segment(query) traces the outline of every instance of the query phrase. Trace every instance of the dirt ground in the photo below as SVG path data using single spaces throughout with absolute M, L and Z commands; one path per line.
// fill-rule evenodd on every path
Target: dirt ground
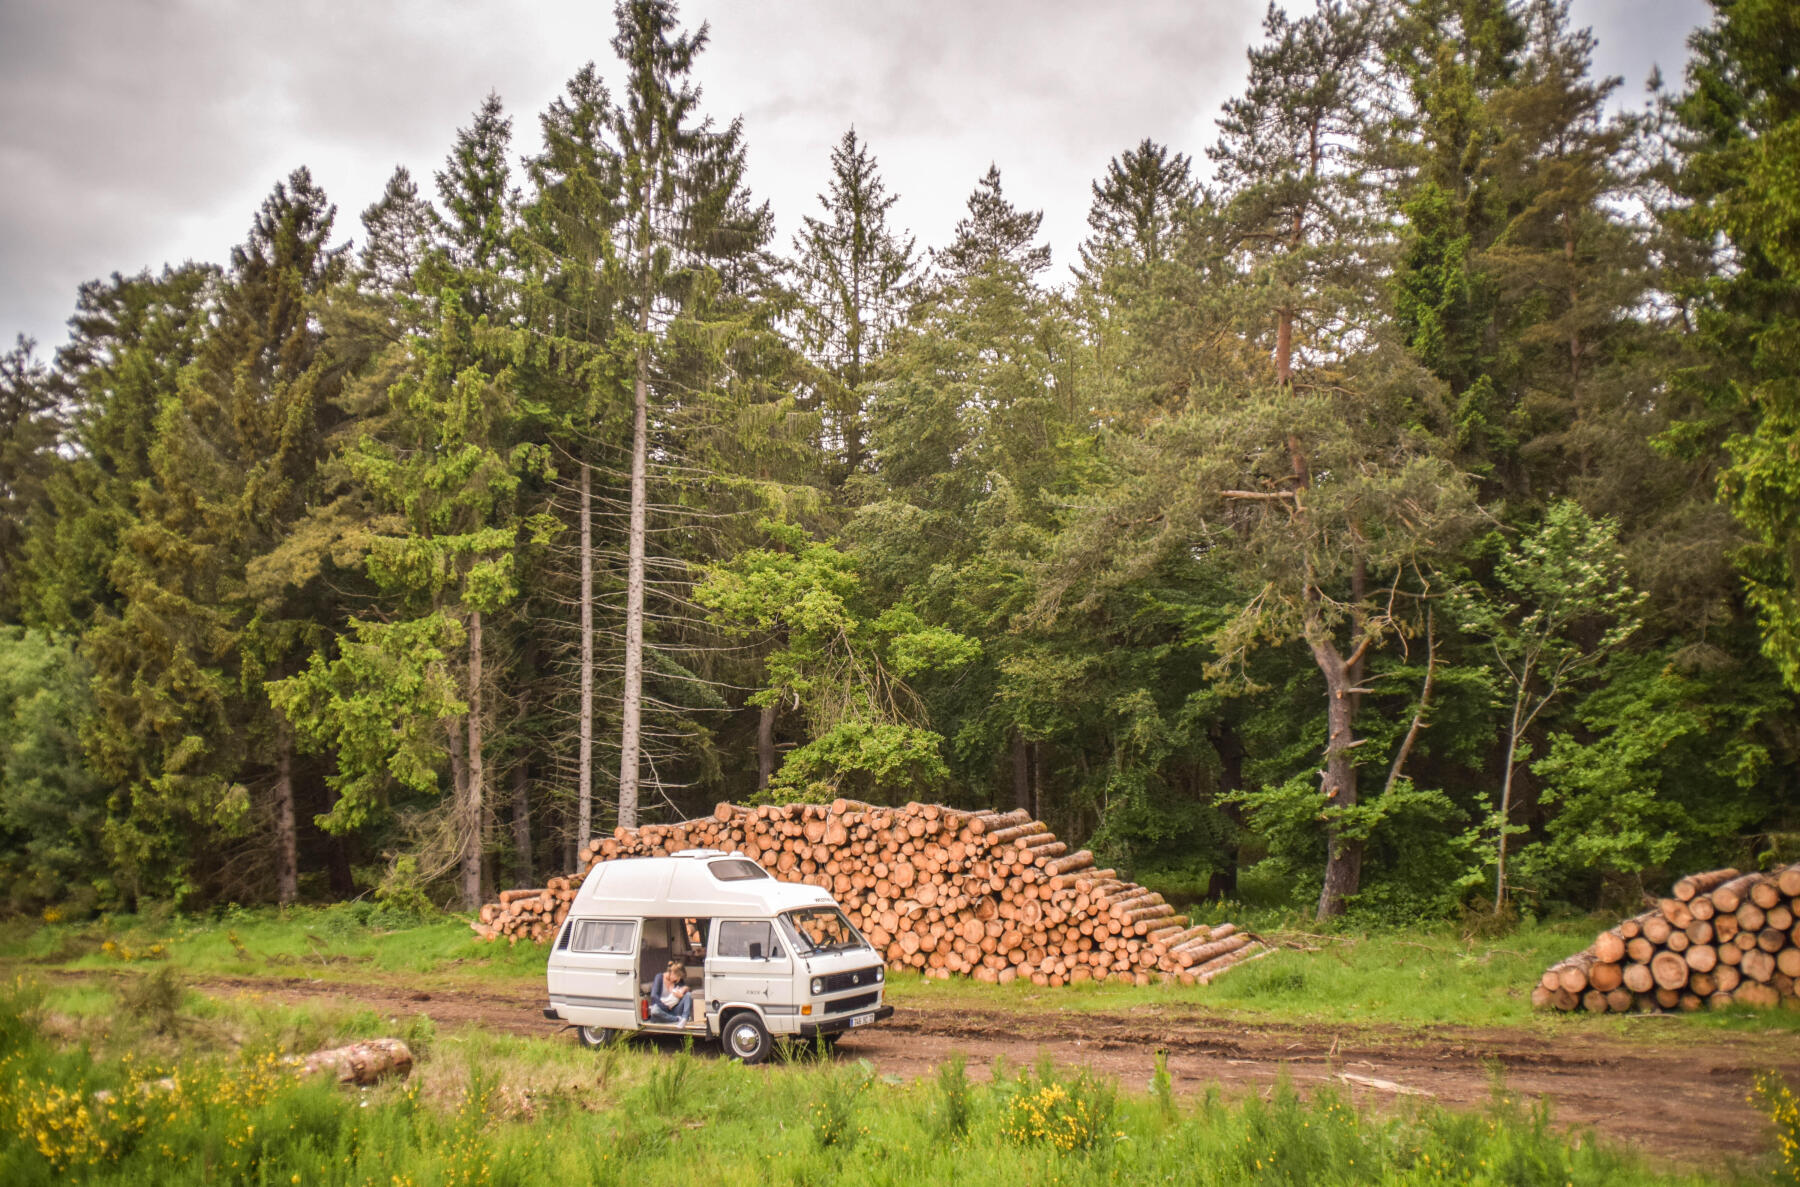
M 1623 1038 L 1570 1026 L 1551 1036 L 1513 1029 L 1301 1025 L 1222 1020 L 1196 1008 L 1149 1007 L 1116 1013 L 1069 1012 L 1029 1015 L 907 1006 L 886 1023 L 844 1037 L 840 1058 L 865 1059 L 884 1075 L 923 1076 L 954 1051 L 968 1056 L 971 1073 L 980 1076 L 999 1054 L 1018 1067 L 1046 1051 L 1058 1064 L 1090 1067 L 1132 1089 L 1147 1090 L 1157 1049 L 1166 1050 L 1177 1092 L 1196 1093 L 1217 1082 L 1227 1094 L 1267 1091 L 1284 1073 L 1300 1091 L 1331 1083 L 1360 1103 L 1383 1107 L 1414 1093 L 1454 1107 L 1478 1107 L 1490 1099 L 1497 1074 L 1509 1091 L 1528 1098 L 1549 1097 L 1558 1126 L 1591 1127 L 1605 1139 L 1699 1169 L 1752 1158 L 1768 1149 L 1769 1133 L 1746 1101 L 1754 1072 L 1772 1068 L 1800 1082 L 1800 1034 L 1695 1031 L 1676 1017 L 1633 1020 L 1640 1032 Z M 224 979 L 199 980 L 194 987 L 215 996 L 297 1002 L 330 998 L 400 1017 L 423 1013 L 444 1029 L 472 1026 L 498 1032 L 554 1038 L 562 1025 L 542 1019 L 540 997 L 517 991 L 434 990 L 426 994 L 377 985 L 356 989 L 304 979 Z M 1373 1087 L 1344 1077 L 1387 1082 Z

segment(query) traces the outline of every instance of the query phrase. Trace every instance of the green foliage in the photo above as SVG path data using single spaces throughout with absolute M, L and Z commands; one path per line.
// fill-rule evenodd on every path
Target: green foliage
M 80 738 L 93 712 L 88 666 L 67 642 L 35 631 L 0 627 L 0 868 L 7 903 L 15 910 L 55 905 L 77 914 L 107 893 L 105 874 L 94 866 L 107 800 L 103 786 L 86 765 Z
M 288 718 L 302 742 L 313 751 L 331 750 L 337 761 L 328 781 L 338 794 L 337 803 L 318 822 L 328 831 L 345 832 L 361 827 L 386 806 L 388 789 L 397 787 L 416 792 L 436 792 L 444 759 L 443 724 L 468 711 L 449 665 L 449 653 L 465 641 L 463 627 L 446 615 L 389 623 L 365 621 L 352 623 L 331 660 L 315 654 L 302 672 L 268 685 L 269 700 Z
M 1674 872 L 1784 850 L 1800 832 L 1795 785 L 1800 481 L 1795 481 L 1797 260 L 1795 17 L 1779 0 L 1719 0 L 1679 95 L 1626 115 L 1565 3 L 1435 0 L 1271 10 L 1209 146 L 1212 188 L 1198 188 L 1190 155 L 1146 139 L 1122 149 L 1096 178 L 1073 285 L 1054 288 L 1040 216 L 989 167 L 950 238 L 926 253 L 891 223 L 898 199 L 856 130 L 838 141 L 786 262 L 772 254 L 775 213 L 749 193 L 744 125 L 706 117 L 697 70 L 711 33 L 683 27 L 673 0 L 617 4 L 617 96 L 590 62 L 538 116 L 543 150 L 513 171 L 512 119 L 493 95 L 456 134 L 433 187 L 399 169 L 364 215 L 357 254 L 334 242 L 336 212 L 303 169 L 277 183 L 227 262 L 84 284 L 66 343 L 46 366 L 23 341 L 0 359 L 0 898 L 14 911 L 178 900 L 186 905 L 379 892 L 276 946 L 296 960 L 377 925 L 408 949 L 456 869 L 464 902 L 565 867 L 572 842 L 623 817 L 696 814 L 723 798 L 914 800 L 1024 809 L 1107 863 L 1192 897 L 1347 909 L 1368 923 L 1461 915 L 1488 879 L 1540 909 L 1648 890 Z
M 1758 662 L 1744 668 L 1718 657 L 1649 654 L 1613 659 L 1604 682 L 1584 699 L 1576 713 L 1583 735 L 1558 734 L 1531 769 L 1545 781 L 1544 799 L 1557 807 L 1542 843 L 1523 852 L 1519 880 L 1542 896 L 1579 894 L 1569 879 L 1655 870 L 1677 875 L 1727 852 L 1757 822 L 1781 811 L 1781 781 L 1777 767 L 1779 722 L 1789 705 L 1775 677 Z
M 1791 689 L 1800 689 L 1800 510 L 1800 472 L 1790 444 L 1800 428 L 1800 185 L 1791 164 L 1800 150 L 1800 86 L 1790 66 L 1800 48 L 1800 18 L 1780 0 L 1714 4 L 1713 22 L 1692 36 L 1689 88 L 1675 106 L 1682 129 L 1680 172 L 1672 181 L 1685 204 L 1671 214 L 1681 229 L 1708 246 L 1721 239 L 1730 250 L 1692 282 L 1707 353 L 1707 368 L 1693 378 L 1733 428 L 1726 446 L 1730 461 L 1719 474 L 1720 492 L 1752 539 L 1738 559 L 1748 595 L 1763 629 L 1763 648 Z
M 751 697 L 751 704 L 794 707 L 805 717 L 811 738 L 788 754 L 770 787 L 773 795 L 822 803 L 842 794 L 873 801 L 905 800 L 918 789 L 941 786 L 949 774 L 940 754 L 942 738 L 920 724 L 924 709 L 907 681 L 924 673 L 955 670 L 975 660 L 981 649 L 973 639 L 925 623 L 906 603 L 881 606 L 866 589 L 854 556 L 828 543 L 814 542 L 792 525 L 767 523 L 764 528 L 782 547 L 750 550 L 710 570 L 693 595 L 715 622 L 739 637 L 772 637 L 780 642 L 766 655 L 765 687 Z

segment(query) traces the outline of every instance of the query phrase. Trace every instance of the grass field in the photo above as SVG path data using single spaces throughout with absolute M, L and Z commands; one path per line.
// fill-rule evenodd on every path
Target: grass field
M 953 1059 L 931 1077 L 903 1083 L 858 1063 L 820 1062 L 804 1051 L 755 1069 L 707 1055 L 617 1047 L 594 1053 L 570 1043 L 421 1028 L 407 1036 L 422 1059 L 409 1080 L 366 1091 L 297 1081 L 278 1054 L 380 1033 L 384 1022 L 362 1010 L 221 1009 L 198 995 L 180 994 L 172 1012 L 132 990 L 44 989 L 20 980 L 0 993 L 0 1182 L 19 1187 L 56 1183 L 183 1184 L 641 1184 L 764 1181 L 783 1184 L 988 1182 L 1641 1184 L 1701 1182 L 1659 1172 L 1630 1155 L 1551 1128 L 1547 1113 L 1497 1097 L 1485 1112 L 1455 1112 L 1429 1106 L 1371 1115 L 1327 1090 L 1303 1099 L 1281 1086 L 1266 1098 L 1177 1100 L 1163 1077 L 1130 1091 L 1067 1068 L 1000 1066 L 978 1081 Z
M 780 1183 L 930 1183 L 994 1176 L 1005 1182 L 1545 1183 L 1687 1183 L 1504 1098 L 1479 1113 L 1424 1107 L 1364 1114 L 1330 1091 L 1176 1099 L 1165 1081 L 1122 1088 L 1068 1068 L 997 1066 L 971 1078 L 956 1061 L 914 1082 L 792 1052 L 775 1066 L 748 1069 L 710 1055 L 626 1048 L 593 1053 L 568 1042 L 438 1028 L 424 1016 L 402 1022 L 353 1005 L 212 997 L 189 986 L 229 980 L 527 991 L 542 987 L 544 949 L 479 942 L 459 919 L 399 920 L 356 906 L 0 924 L 0 1182 L 508 1184 L 708 1181 L 749 1176 Z M 1500 939 L 1468 939 L 1446 929 L 1338 937 L 1260 929 L 1289 948 L 1202 989 L 1085 984 L 1054 990 L 897 976 L 889 984 L 896 1005 L 1022 1013 L 1115 1012 L 1178 1005 L 1233 1019 L 1400 1030 L 1437 1025 L 1513 1028 L 1544 1034 L 1578 1027 L 1668 1044 L 1711 1029 L 1795 1029 L 1790 1013 L 1696 1015 L 1649 1034 L 1626 1018 L 1533 1014 L 1527 989 L 1538 970 L 1590 940 L 1596 920 L 1528 925 Z M 406 1039 L 422 1060 L 407 1083 L 361 1092 L 295 1082 L 274 1057 L 387 1033 Z M 1765 1181 L 1766 1168 L 1725 1168 L 1705 1181 Z

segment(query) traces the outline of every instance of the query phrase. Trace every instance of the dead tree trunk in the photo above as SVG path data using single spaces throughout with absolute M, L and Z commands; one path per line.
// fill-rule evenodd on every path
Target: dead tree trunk
M 632 829 L 638 822 L 639 769 L 641 730 L 647 500 L 647 417 L 649 370 L 648 334 L 650 298 L 646 293 L 640 300 L 636 376 L 634 385 L 633 440 L 630 480 L 624 681 L 621 705 L 621 748 L 618 799 L 618 826 Z
M 1354 687 L 1349 677 L 1353 665 L 1345 661 L 1335 644 L 1322 633 L 1322 628 L 1316 628 L 1310 647 L 1327 684 L 1328 708 L 1328 733 L 1322 789 L 1328 807 L 1353 807 L 1357 802 L 1356 774 L 1351 752 L 1354 746 Z M 1363 841 L 1342 836 L 1340 826 L 1335 819 L 1328 826 L 1328 859 L 1318 910 L 1320 920 L 1344 913 L 1347 898 L 1359 889 Z
M 578 813 L 577 842 L 578 850 L 587 846 L 592 832 L 594 645 L 593 618 L 593 553 L 591 507 L 591 467 L 584 459 L 579 468 L 580 487 L 579 512 L 580 522 L 579 667 L 578 780 Z
M 772 703 L 762 707 L 759 716 L 757 738 L 757 791 L 765 791 L 769 787 L 775 768 L 776 751 L 774 734 L 777 706 Z

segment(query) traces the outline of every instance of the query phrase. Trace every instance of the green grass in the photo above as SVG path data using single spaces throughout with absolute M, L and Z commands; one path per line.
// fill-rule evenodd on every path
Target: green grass
M 901 1084 L 863 1065 L 797 1060 L 750 1069 L 708 1054 L 626 1047 L 592 1053 L 566 1040 L 518 1039 L 471 1030 L 438 1038 L 408 1081 L 360 1091 L 293 1079 L 275 1054 L 295 1042 L 354 1037 L 369 1022 L 350 1011 L 331 1018 L 275 1010 L 239 1020 L 231 1035 L 202 1018 L 147 1049 L 131 1018 L 101 1045 L 55 1035 L 51 1017 L 65 1004 L 25 987 L 0 995 L 0 1182 L 23 1187 L 52 1183 L 149 1184 L 642 1184 L 766 1181 L 775 1184 L 1166 1181 L 1212 1184 L 1516 1183 L 1573 1184 L 1699 1182 L 1649 1166 L 1634 1156 L 1552 1128 L 1548 1114 L 1499 1096 L 1485 1113 L 1459 1113 L 1431 1107 L 1388 1113 L 1363 1113 L 1329 1091 L 1305 1100 L 1283 1085 L 1265 1099 L 1180 1101 L 1167 1094 L 1139 1095 L 1072 1069 L 995 1067 L 987 1079 L 971 1078 L 954 1059 L 935 1076 Z
M 312 980 L 364 982 L 372 978 L 423 985 L 428 980 L 542 980 L 546 953 L 542 945 L 483 942 L 456 916 L 424 921 L 403 918 L 385 926 L 378 913 L 355 909 L 360 904 L 343 904 L 327 908 L 230 910 L 208 917 L 118 916 L 71 924 L 13 920 L 0 929 L 0 965 L 104 971 L 163 962 L 192 977 L 307 978 Z

